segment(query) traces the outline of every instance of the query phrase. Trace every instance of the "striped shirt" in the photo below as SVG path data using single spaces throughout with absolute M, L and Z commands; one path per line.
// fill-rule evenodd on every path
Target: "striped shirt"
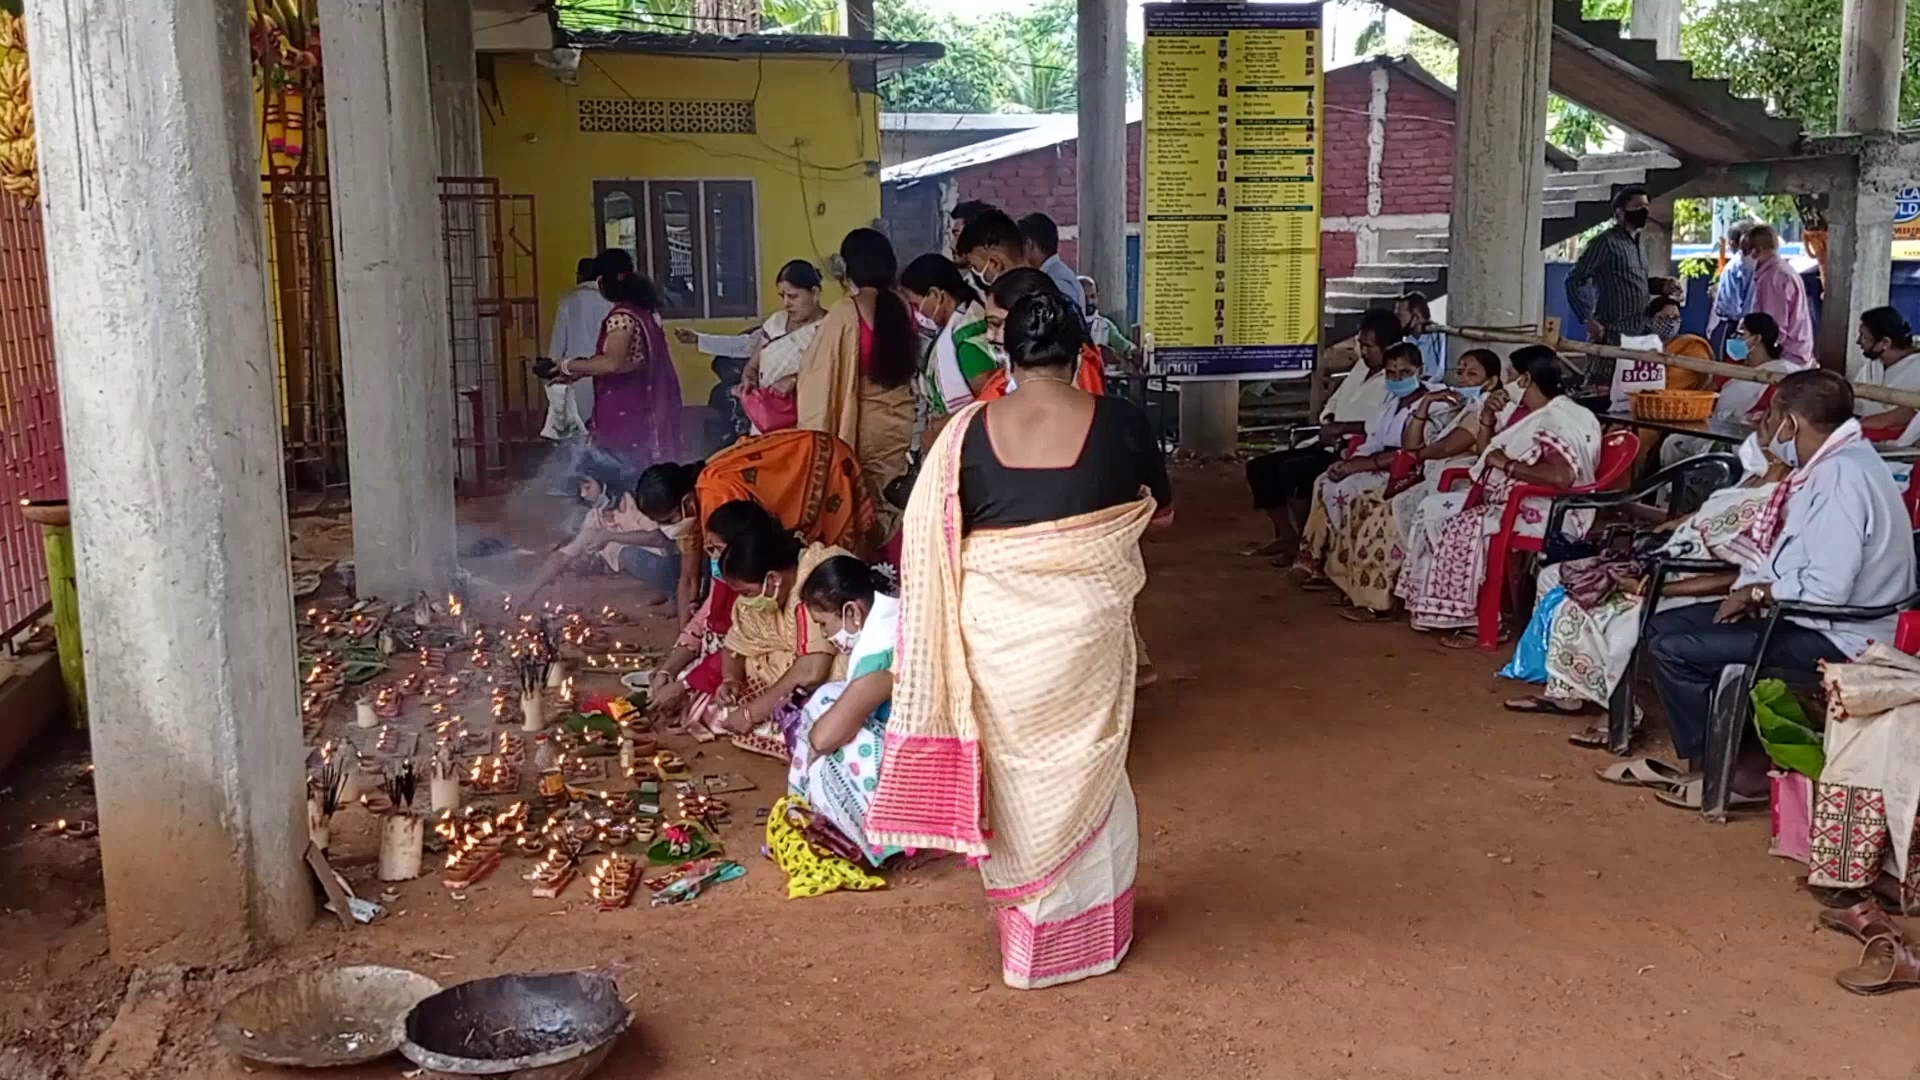
M 1616 224 L 1591 240 L 1568 275 L 1565 284 L 1567 301 L 1577 321 L 1596 321 L 1606 329 L 1608 343 L 1618 343 L 1620 337 L 1653 334 L 1652 323 L 1646 313 L 1650 298 L 1647 263 L 1638 242 L 1624 227 Z

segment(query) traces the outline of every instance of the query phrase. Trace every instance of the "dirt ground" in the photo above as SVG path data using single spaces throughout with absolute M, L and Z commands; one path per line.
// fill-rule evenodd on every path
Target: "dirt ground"
M 639 1020 L 600 1075 L 613 1079 L 953 1076 L 969 1080 L 1162 1076 L 1705 1078 L 1759 1080 L 1914 1077 L 1920 1028 L 1907 1026 L 1919 995 L 1856 999 L 1830 980 L 1858 949 L 1814 927 L 1815 904 L 1793 884 L 1798 865 L 1768 856 L 1764 814 L 1718 828 L 1591 777 L 1607 757 L 1568 745 L 1566 722 L 1502 713 L 1489 655 L 1450 652 L 1402 627 L 1355 626 L 1236 549 L 1258 531 L 1233 469 L 1179 473 L 1180 523 L 1148 544 L 1151 578 L 1139 615 L 1163 681 L 1140 698 L 1130 771 L 1142 816 L 1136 945 L 1118 974 L 1036 994 L 1004 989 L 978 879 L 953 859 L 895 877 L 889 891 L 788 902 L 780 872 L 758 856 L 750 808 L 771 803 L 784 771 L 773 763 L 709 745 L 695 771 L 745 771 L 761 790 L 738 798 L 726 841 L 750 873 L 687 906 L 591 914 L 576 887 L 561 901 L 531 901 L 513 862 L 459 903 L 432 879 L 402 885 L 386 920 L 346 933 L 328 918 L 262 966 L 242 973 L 193 973 L 179 988 L 141 1076 L 241 1077 L 250 1073 L 209 1043 L 210 1013 L 229 993 L 316 963 L 377 962 L 410 966 L 447 982 L 502 972 L 607 965 L 617 972 Z M 107 959 L 93 842 L 56 839 L 24 827 L 86 803 L 75 746 L 18 769 L 0 803 L 0 1078 L 89 1076 L 88 1047 L 113 1016 L 126 975 Z M 337 1080 L 398 1077 L 406 1065 L 394 1058 Z M 365 863 L 371 844 L 346 840 L 342 863 Z

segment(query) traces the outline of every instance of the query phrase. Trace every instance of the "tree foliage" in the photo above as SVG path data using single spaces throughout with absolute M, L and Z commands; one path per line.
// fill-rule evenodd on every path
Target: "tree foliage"
M 1763 101 L 1778 115 L 1796 118 L 1809 132 L 1831 132 L 1836 126 L 1842 0 L 1687 0 L 1682 29 L 1682 53 L 1693 62 L 1696 74 L 1729 79 L 1734 94 Z M 1907 6 L 1907 45 L 1900 109 L 1901 122 L 1910 123 L 1920 116 L 1920 47 L 1920 5 Z
M 1075 0 L 1044 0 L 1029 10 L 974 17 L 936 11 L 931 0 L 876 0 L 876 32 L 883 38 L 939 41 L 947 47 L 944 59 L 885 82 L 880 89 L 883 107 L 892 112 L 1072 112 L 1077 106 L 1077 21 Z M 1127 63 L 1130 83 L 1136 96 L 1142 83 L 1143 63 L 1139 46 L 1129 42 Z

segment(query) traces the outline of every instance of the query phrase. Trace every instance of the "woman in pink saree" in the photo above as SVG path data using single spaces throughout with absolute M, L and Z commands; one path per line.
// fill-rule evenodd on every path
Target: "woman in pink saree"
M 615 306 L 604 319 L 595 356 L 564 361 L 558 366 L 565 377 L 593 379 L 595 408 L 591 431 L 594 444 L 619 459 L 625 468 L 637 472 L 659 462 L 678 460 L 681 455 L 680 421 L 682 404 L 679 384 L 660 317 L 657 289 L 650 281 L 636 273 L 631 255 L 623 249 L 609 248 L 596 258 L 601 292 Z

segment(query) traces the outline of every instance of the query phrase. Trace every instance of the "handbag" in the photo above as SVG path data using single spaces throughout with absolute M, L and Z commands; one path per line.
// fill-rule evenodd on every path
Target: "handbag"
M 735 395 L 748 418 L 761 433 L 790 429 L 797 426 L 797 395 L 779 395 L 765 387 L 757 387 L 751 390 L 737 389 Z

